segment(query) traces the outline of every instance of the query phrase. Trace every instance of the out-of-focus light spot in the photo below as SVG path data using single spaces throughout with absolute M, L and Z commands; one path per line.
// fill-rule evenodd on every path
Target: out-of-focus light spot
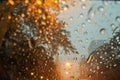
M 34 72 L 29 73 L 31 74 L 32 77 L 34 74 Z
M 70 73 L 66 71 L 65 73 L 68 75 Z
M 85 2 L 87 0 L 82 0 L 80 1 Z
M 67 11 L 68 10 L 68 6 L 67 4 L 64 8 L 64 11 Z
M 21 14 L 22 17 L 25 17 L 25 14 Z
M 70 63 L 68 62 L 67 61 L 66 66 L 70 66 Z
M 66 1 L 64 0 L 62 0 L 62 4 L 66 4 Z
M 29 2 L 29 0 L 25 0 L 25 3 L 28 4 Z
M 40 9 L 38 9 L 38 13 L 41 14 L 42 12 L 42 10 Z
M 41 5 L 43 3 L 39 0 L 37 0 L 36 4 L 37 3 L 39 5 Z
M 12 0 L 8 0 L 8 2 L 12 5 L 14 5 L 14 1 Z
M 94 17 L 95 16 L 95 12 L 94 11 L 91 15 L 91 17 Z
M 41 76 L 40 75 L 40 79 L 43 79 L 45 77 Z
M 11 16 L 8 16 L 9 21 L 11 18 Z
M 55 0 L 54 3 L 57 4 L 58 4 L 58 0 Z
M 84 3 L 82 6 L 82 9 L 86 9 L 86 5 Z

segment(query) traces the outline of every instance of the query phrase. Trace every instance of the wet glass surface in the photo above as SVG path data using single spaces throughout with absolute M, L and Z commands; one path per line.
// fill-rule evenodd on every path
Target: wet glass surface
M 112 1 L 102 0 L 96 1 L 98 0 L 26 0 L 22 1 L 20 0 L 16 1 L 12 0 L 1 0 L 0 3 L 0 79 L 3 80 L 119 80 L 120 78 L 120 13 L 120 1 L 114 0 Z

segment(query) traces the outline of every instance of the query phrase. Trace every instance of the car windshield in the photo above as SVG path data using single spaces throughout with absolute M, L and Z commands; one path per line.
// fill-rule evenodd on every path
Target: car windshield
M 120 0 L 0 0 L 0 79 L 3 80 L 120 80 Z

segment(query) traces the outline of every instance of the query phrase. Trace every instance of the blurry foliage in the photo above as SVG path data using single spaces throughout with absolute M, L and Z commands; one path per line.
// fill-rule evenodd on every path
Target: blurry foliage
M 0 4 L 0 42 L 1 46 L 0 53 L 0 62 L 5 69 L 9 74 L 12 80 L 37 80 L 41 79 L 48 80 L 59 80 L 59 74 L 56 66 L 53 59 L 53 55 L 58 54 L 60 53 L 59 48 L 62 48 L 65 53 L 68 53 L 76 51 L 75 50 L 67 37 L 68 33 L 64 28 L 65 23 L 61 21 L 60 21 L 56 18 L 58 14 L 59 10 L 59 4 L 58 0 L 51 0 L 53 1 L 45 0 L 27 0 L 23 1 L 19 0 L 14 1 L 12 0 L 8 0 L 8 2 L 3 0 Z

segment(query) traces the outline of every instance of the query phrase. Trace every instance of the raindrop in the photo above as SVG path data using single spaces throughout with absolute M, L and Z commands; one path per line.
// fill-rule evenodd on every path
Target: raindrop
M 98 10 L 101 12 L 105 11 L 104 10 L 104 8 L 105 7 L 102 6 L 98 7 Z
M 71 22 L 73 19 L 73 17 L 68 18 L 70 19 Z
M 89 19 L 88 17 L 87 22 L 90 23 L 91 21 L 90 17 Z
M 96 13 L 94 11 L 92 14 L 91 12 L 91 17 L 94 17 Z
M 82 23 L 82 28 L 84 28 L 86 26 L 85 23 Z
M 72 7 L 73 6 L 77 5 L 77 1 L 73 1 L 72 3 Z
M 80 18 L 84 17 L 83 16 L 83 13 L 80 13 Z
M 118 16 L 114 19 L 116 19 L 116 21 L 120 22 L 120 16 Z
M 69 7 L 68 5 L 65 5 L 63 9 L 65 10 L 63 11 L 67 11 Z
M 82 43 L 82 40 L 79 40 L 80 44 Z
M 103 1 L 104 5 L 108 6 L 107 5 L 109 4 L 108 1 Z
M 112 65 L 115 67 L 118 65 L 116 64 Z
M 105 34 L 106 30 L 107 29 L 104 28 L 100 29 L 100 34 Z
M 115 24 L 113 22 L 111 25 L 112 28 L 115 28 Z
M 97 67 L 98 71 L 100 68 L 98 65 Z
M 88 39 L 86 39 L 87 44 L 88 43 Z
M 82 9 L 86 9 L 86 5 L 84 4 L 82 4 Z
M 62 2 L 62 4 L 66 4 L 66 1 L 64 0 L 62 0 L 61 4 Z

